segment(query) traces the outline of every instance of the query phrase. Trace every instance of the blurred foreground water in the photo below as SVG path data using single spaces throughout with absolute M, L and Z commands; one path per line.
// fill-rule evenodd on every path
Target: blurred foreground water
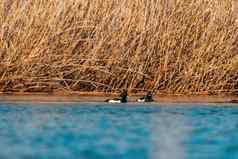
M 36 104 L 30 103 L 5 103 L 0 103 L 0 158 L 3 159 L 234 159 L 238 158 L 238 105 L 232 104 L 136 104 L 120 104 L 112 105 L 104 103 L 40 103 Z

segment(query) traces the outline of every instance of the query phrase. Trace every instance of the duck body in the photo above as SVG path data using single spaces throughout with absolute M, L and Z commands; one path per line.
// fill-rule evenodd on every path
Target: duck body
M 146 101 L 145 100 L 144 98 L 141 98 L 137 99 L 137 103 L 138 102 L 142 103 Z
M 123 100 L 119 98 L 113 98 L 115 99 L 110 99 L 106 101 L 109 103 L 126 103 L 127 101 L 128 100 Z
M 111 99 L 107 101 L 109 102 L 107 103 L 121 103 L 121 101 L 120 100 Z
M 123 90 L 121 93 L 119 98 L 115 98 L 106 100 L 106 102 L 111 103 L 127 103 L 127 90 Z
M 144 97 L 137 99 L 137 102 L 143 103 L 144 102 L 153 102 L 154 101 L 152 97 L 152 95 L 153 97 L 152 92 L 149 91 Z
M 147 97 L 144 97 L 137 99 L 137 102 L 143 103 L 144 102 L 153 102 L 155 100 L 151 99 L 148 99 Z

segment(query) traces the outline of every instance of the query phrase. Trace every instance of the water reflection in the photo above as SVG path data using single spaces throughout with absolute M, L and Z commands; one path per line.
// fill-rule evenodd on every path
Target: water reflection
M 185 159 L 186 157 L 186 153 L 187 151 L 185 146 L 184 145 L 184 141 L 188 138 L 190 134 L 189 121 L 185 115 L 184 117 L 182 110 L 178 109 L 174 110 L 170 108 L 162 108 L 161 112 L 155 115 L 151 116 L 151 123 L 150 123 L 152 127 L 151 134 L 151 144 L 150 158 L 153 159 Z M 173 113 L 174 115 L 172 116 L 169 114 Z

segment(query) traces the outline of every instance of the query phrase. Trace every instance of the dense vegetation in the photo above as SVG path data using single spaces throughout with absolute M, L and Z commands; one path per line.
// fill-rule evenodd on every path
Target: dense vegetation
M 232 0 L 0 0 L 0 89 L 3 93 L 7 91 L 22 92 L 83 91 L 93 91 L 112 92 L 122 88 L 127 88 L 131 91 L 135 91 L 151 89 L 156 90 L 161 93 L 178 94 L 203 94 L 238 93 L 238 4 Z

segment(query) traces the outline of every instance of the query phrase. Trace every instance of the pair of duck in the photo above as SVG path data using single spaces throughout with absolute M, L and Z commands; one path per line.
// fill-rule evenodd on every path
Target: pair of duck
M 106 100 L 106 102 L 113 103 L 127 103 L 128 99 L 128 93 L 126 89 L 123 89 L 119 97 L 120 98 L 115 98 Z M 138 99 L 137 98 L 137 102 L 153 102 L 153 95 L 152 91 L 148 91 L 146 95 Z

